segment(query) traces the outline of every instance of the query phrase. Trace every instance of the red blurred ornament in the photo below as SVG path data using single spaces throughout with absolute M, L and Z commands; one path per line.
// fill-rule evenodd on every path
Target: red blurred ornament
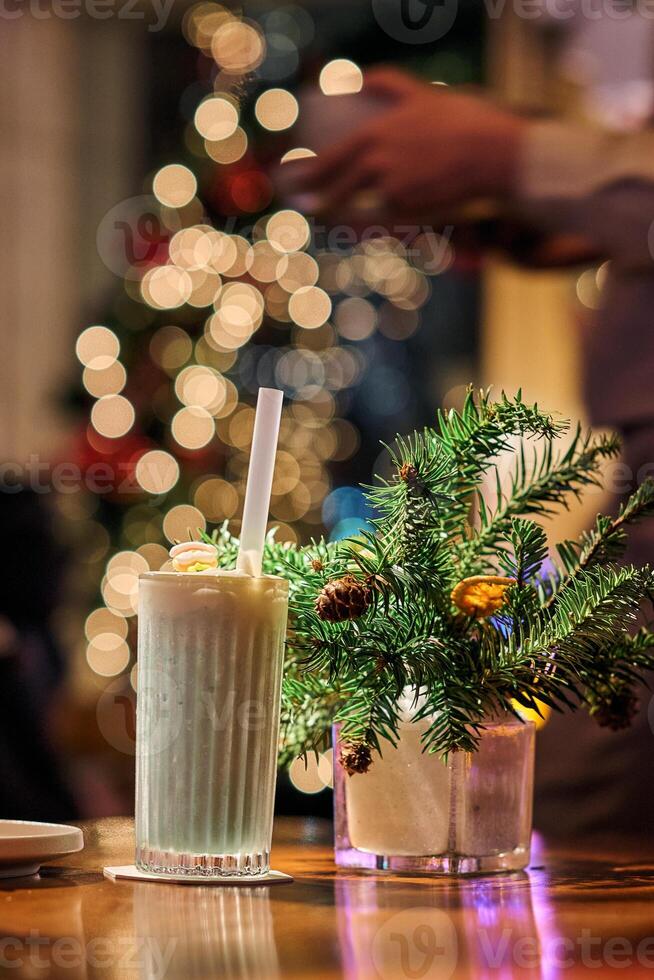
M 116 502 L 124 502 L 137 496 L 143 496 L 144 492 L 137 482 L 135 473 L 138 460 L 148 451 L 156 447 L 152 441 L 137 433 L 130 433 L 115 440 L 101 436 L 90 424 L 76 434 L 71 447 L 69 458 L 80 471 L 82 488 Z
M 266 174 L 259 168 L 252 155 L 246 154 L 241 160 L 231 165 L 218 167 L 215 173 L 215 178 L 209 194 L 214 205 L 222 214 L 233 215 L 235 211 L 243 213 L 255 213 L 264 209 L 270 204 L 274 193 L 272 183 Z
M 273 196 L 273 188 L 270 180 L 262 171 L 252 170 L 233 178 L 230 189 L 232 199 L 239 210 L 249 213 L 254 213 L 262 210 L 270 204 Z

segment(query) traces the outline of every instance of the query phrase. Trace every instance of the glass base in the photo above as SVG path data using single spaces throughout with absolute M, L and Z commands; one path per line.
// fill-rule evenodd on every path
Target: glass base
M 257 875 L 266 875 L 270 869 L 269 851 L 247 854 L 197 854 L 163 850 L 144 846 L 137 846 L 135 864 L 138 869 L 154 874 L 179 875 L 199 875 L 209 877 L 235 877 Z
M 528 865 L 530 858 L 529 848 L 518 847 L 513 850 L 496 854 L 473 856 L 456 854 L 395 856 L 374 854 L 351 847 L 335 850 L 335 862 L 337 866 L 342 867 L 394 872 L 407 874 L 450 875 L 473 875 L 497 873 L 522 870 Z

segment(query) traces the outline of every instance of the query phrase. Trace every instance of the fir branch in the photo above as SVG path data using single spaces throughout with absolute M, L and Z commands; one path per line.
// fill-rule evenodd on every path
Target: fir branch
M 651 651 L 654 651 L 654 633 L 647 627 L 642 627 L 633 635 L 625 634 L 615 638 L 608 648 L 613 665 L 622 661 L 637 669 L 647 669 L 651 663 Z
M 521 390 L 512 399 L 503 392 L 499 402 L 491 402 L 489 390 L 475 393 L 471 386 L 467 392 L 465 402 L 460 413 L 452 409 L 445 411 L 439 410 L 437 414 L 437 431 L 444 448 L 455 457 L 471 461 L 486 469 L 491 459 L 510 447 L 509 437 L 527 435 L 550 439 L 557 438 L 567 430 L 569 424 L 566 420 L 555 421 L 552 415 L 542 412 L 536 404 L 528 405 L 523 402 Z
M 490 393 L 482 391 L 475 396 L 473 390 L 469 388 L 461 413 L 451 410 L 437 413 L 436 433 L 444 449 L 452 456 L 459 468 L 458 478 L 459 488 L 474 488 L 479 478 L 489 467 L 494 459 L 503 452 L 513 450 L 511 439 L 518 436 L 542 438 L 549 440 L 559 437 L 567 430 L 569 423 L 565 421 L 555 421 L 551 415 L 542 412 L 537 405 L 525 405 L 520 390 L 513 399 L 502 393 L 500 402 L 494 403 L 490 401 Z
M 352 695 L 344 706 L 335 713 L 334 723 L 340 726 L 339 738 L 342 742 L 357 745 L 366 745 L 383 755 L 382 743 L 387 742 L 395 748 L 399 735 L 398 727 L 399 722 L 398 691 L 393 687 L 374 687 L 361 685 Z
M 330 744 L 335 712 L 348 701 L 348 689 L 333 686 L 325 679 L 311 674 L 298 678 L 287 672 L 283 682 L 282 709 L 280 723 L 280 765 L 289 765 L 295 758 L 326 749 Z
M 479 651 L 480 682 L 479 688 L 485 712 L 514 711 L 511 703 L 515 700 L 538 711 L 537 704 L 542 703 L 560 712 L 565 707 L 574 710 L 581 702 L 578 662 L 575 656 L 562 649 L 556 661 L 556 672 L 553 671 L 553 661 L 551 652 L 543 649 L 532 649 L 524 641 L 525 629 L 522 625 L 513 633 L 487 631 L 482 638 Z
M 408 719 L 419 723 L 424 751 L 442 754 L 476 749 L 488 718 L 516 712 L 516 704 L 574 710 L 584 704 L 602 723 L 617 725 L 633 710 L 635 688 L 654 667 L 654 633 L 645 629 L 629 637 L 641 603 L 654 594 L 651 570 L 613 564 L 624 548 L 627 526 L 654 513 L 654 480 L 646 481 L 613 519 L 600 514 L 593 528 L 576 542 L 559 545 L 561 565 L 548 568 L 545 532 L 533 518 L 548 518 L 554 509 L 599 483 L 601 463 L 618 450 L 615 438 L 593 439 L 578 430 L 560 455 L 552 445 L 566 427 L 518 397 L 492 403 L 487 392 L 469 393 L 461 412 L 440 413 L 436 427 L 397 441 L 391 455 L 396 477 L 366 490 L 375 512 L 372 529 L 344 543 L 315 542 L 301 548 L 268 539 L 264 550 L 263 571 L 288 578 L 291 601 L 283 694 L 283 760 L 326 747 L 332 723 L 339 722 L 343 739 L 376 752 L 395 742 Z M 479 573 L 489 567 L 516 581 L 507 589 L 500 612 L 487 620 L 461 615 L 450 600 L 463 569 Z M 531 453 L 521 440 L 507 493 L 498 485 L 496 504 L 491 510 L 478 495 L 482 481 L 500 452 L 515 450 L 515 437 L 541 439 Z M 325 597 L 336 593 L 325 587 L 351 575 L 366 589 L 366 601 L 349 605 L 347 619 L 325 616 Z M 218 545 L 220 568 L 233 568 L 239 544 L 224 525 L 209 538 Z M 469 526 L 469 508 L 476 495 L 480 519 L 476 533 Z
M 452 751 L 475 751 L 483 729 L 482 719 L 483 713 L 483 704 L 478 693 L 468 685 L 463 685 L 454 678 L 447 678 L 440 684 L 434 685 L 424 698 L 413 717 L 414 723 L 426 720 L 430 722 L 421 737 L 423 749 L 431 754 L 438 754 L 446 760 Z
M 457 550 L 461 577 L 486 571 L 493 566 L 497 550 L 514 517 L 529 515 L 548 518 L 558 507 L 568 507 L 568 497 L 579 499 L 583 490 L 600 484 L 601 463 L 619 453 L 620 443 L 616 436 L 592 438 L 590 434 L 583 435 L 579 426 L 567 449 L 559 457 L 554 453 L 552 441 L 546 440 L 542 449 L 534 448 L 528 464 L 525 444 L 522 440 L 516 452 L 516 461 L 505 491 L 502 485 L 499 469 L 495 466 L 496 488 L 496 501 L 493 509 L 489 509 L 481 490 L 476 493 L 479 527 L 468 541 L 463 542 Z
M 556 594 L 551 618 L 540 635 L 526 638 L 525 647 L 531 650 L 549 650 L 559 658 L 562 650 L 577 658 L 580 674 L 598 649 L 611 643 L 617 633 L 628 630 L 636 621 L 638 609 L 650 579 L 649 568 L 639 569 L 632 566 L 621 567 L 610 565 L 582 569 Z
M 652 668 L 652 653 L 654 649 L 654 634 L 644 626 L 634 635 L 620 634 L 613 637 L 610 642 L 598 649 L 584 678 L 586 687 L 585 701 L 591 708 L 599 700 L 606 700 L 621 694 L 626 687 L 634 687 L 646 684 L 646 672 Z
M 582 533 L 578 542 L 566 541 L 557 544 L 557 551 L 564 570 L 556 569 L 551 582 L 552 588 L 549 596 L 543 601 L 542 608 L 545 613 L 550 612 L 561 594 L 586 570 L 619 559 L 624 553 L 627 543 L 627 528 L 654 513 L 654 480 L 647 478 L 620 508 L 617 517 L 613 518 L 606 515 L 598 515 L 593 530 Z M 646 578 L 641 599 L 652 597 L 653 583 Z
M 452 490 L 453 470 L 451 457 L 444 450 L 431 430 L 425 429 L 406 438 L 398 438 L 394 447 L 387 447 L 391 464 L 397 472 L 391 480 L 379 480 L 377 485 L 366 487 L 366 498 L 376 516 L 372 522 L 377 537 L 383 541 L 386 562 L 394 565 L 424 563 L 424 549 L 429 547 L 434 557 L 443 544 L 444 535 L 442 513 L 453 501 Z
M 515 585 L 508 589 L 504 605 L 496 620 L 511 631 L 517 630 L 522 624 L 531 622 L 532 626 L 539 621 L 540 611 L 538 591 L 534 584 L 541 567 L 547 556 L 547 541 L 545 531 L 535 522 L 516 518 L 512 518 L 510 532 L 506 537 L 506 543 L 511 551 L 499 553 L 498 561 L 504 575 L 515 579 Z
M 500 402 L 491 402 L 489 391 L 474 392 L 470 387 L 461 411 L 439 411 L 434 435 L 451 458 L 456 472 L 456 477 L 453 492 L 454 500 L 445 523 L 448 540 L 455 542 L 466 539 L 466 526 L 470 524 L 470 512 L 482 478 L 500 454 L 514 451 L 515 447 L 512 440 L 516 437 L 536 438 L 551 441 L 565 432 L 568 427 L 567 421 L 555 421 L 551 415 L 542 412 L 537 405 L 525 405 L 520 390 L 513 399 L 502 393 Z M 464 577 L 468 572 L 462 571 L 459 577 Z
M 407 518 L 407 505 L 415 495 L 429 504 L 432 517 L 436 516 L 441 506 L 451 501 L 452 468 L 451 457 L 435 437 L 432 430 L 426 429 L 406 437 L 397 437 L 394 446 L 385 446 L 389 453 L 391 465 L 397 470 L 395 476 L 389 481 L 379 479 L 378 484 L 366 487 L 366 496 L 372 507 L 389 527 L 403 528 Z
M 375 534 L 364 532 L 357 538 L 343 543 L 351 565 L 374 587 L 386 610 L 393 597 L 399 603 L 411 604 L 413 596 L 418 592 L 427 596 L 438 606 L 444 615 L 450 610 L 448 596 L 451 586 L 453 571 L 451 556 L 440 538 L 435 535 L 424 535 L 420 538 L 421 546 L 419 553 L 403 560 L 397 554 L 380 524 Z
M 614 518 L 601 514 L 597 516 L 595 526 L 590 532 L 584 532 L 578 542 L 564 541 L 556 547 L 567 574 L 574 578 L 584 569 L 610 561 L 614 561 L 624 553 L 627 543 L 627 528 L 654 513 L 654 480 L 648 477 L 620 508 L 618 515 Z
M 506 536 L 511 548 L 511 554 L 502 553 L 499 560 L 504 574 L 509 577 L 515 578 L 517 588 L 525 588 L 537 575 L 547 555 L 547 539 L 543 528 L 534 522 L 528 520 L 513 518 L 510 524 L 510 533 Z

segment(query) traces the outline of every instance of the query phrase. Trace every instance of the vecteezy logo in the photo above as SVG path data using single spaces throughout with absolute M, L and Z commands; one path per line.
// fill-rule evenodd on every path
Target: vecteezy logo
M 126 691 L 124 678 L 110 682 L 100 696 L 96 708 L 96 716 L 99 729 L 105 739 L 114 749 L 127 755 L 134 755 L 136 744 L 136 725 L 135 698 L 133 694 Z
M 120 202 L 107 212 L 98 226 L 96 245 L 99 256 L 109 270 L 120 277 L 138 281 L 147 267 L 164 262 L 167 256 L 168 244 L 173 234 L 182 227 L 176 210 L 166 209 L 166 225 L 162 219 L 162 207 L 153 195 L 140 195 Z
M 382 980 L 421 980 L 436 976 L 441 980 L 448 980 L 456 969 L 458 954 L 457 933 L 452 920 L 444 911 L 431 907 L 419 907 L 405 910 L 388 917 L 377 932 L 373 940 L 371 953 L 374 966 Z
M 184 717 L 183 705 L 184 689 L 182 684 L 162 670 L 153 669 L 139 677 L 139 701 L 142 713 L 143 735 L 139 749 L 139 756 L 154 756 L 164 753 L 174 745 L 181 735 Z M 125 678 L 119 678 L 109 683 L 98 700 L 96 714 L 99 729 L 107 742 L 117 751 L 134 756 L 137 751 L 136 726 L 136 699 L 134 694 L 125 688 Z
M 458 12 L 458 0 L 372 0 L 373 13 L 380 27 L 393 39 L 403 43 L 416 44 L 425 44 L 433 42 L 445 36 L 453 26 Z

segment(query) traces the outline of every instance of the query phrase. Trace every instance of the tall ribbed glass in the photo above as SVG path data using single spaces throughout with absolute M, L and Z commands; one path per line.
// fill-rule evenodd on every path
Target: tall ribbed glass
M 139 610 L 137 720 L 136 863 L 140 869 L 157 873 L 217 876 L 264 874 L 269 870 L 278 741 L 281 683 L 288 600 L 288 582 L 275 576 L 252 577 L 234 572 L 223 571 L 202 573 L 150 572 L 140 577 Z

